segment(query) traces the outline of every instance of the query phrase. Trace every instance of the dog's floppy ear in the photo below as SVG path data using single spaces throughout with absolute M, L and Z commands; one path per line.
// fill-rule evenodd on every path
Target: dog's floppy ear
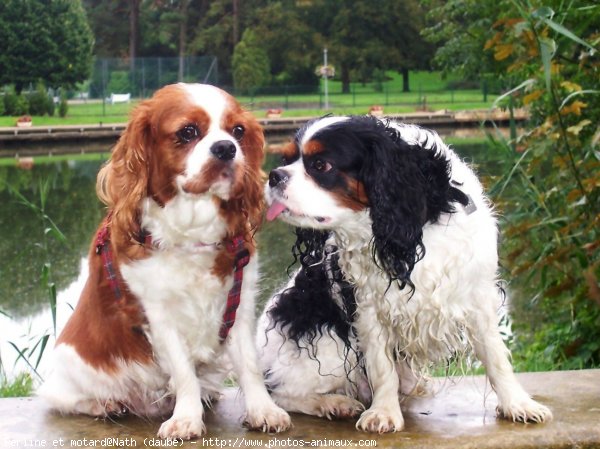
M 112 151 L 111 158 L 101 169 L 98 175 L 96 187 L 97 194 L 101 201 L 107 205 L 111 216 L 112 239 L 118 242 L 125 243 L 138 234 L 138 217 L 141 200 L 147 196 L 149 175 L 149 166 L 151 131 L 147 104 L 150 100 L 134 109 L 127 127 Z
M 369 201 L 369 209 L 372 222 L 374 257 L 392 280 L 398 280 L 403 288 L 407 284 L 412 287 L 410 275 L 416 262 L 423 257 L 422 230 L 427 215 L 426 192 L 427 188 L 424 177 L 418 166 L 415 156 L 418 151 L 399 139 L 395 140 L 386 131 L 382 123 L 378 122 L 374 125 L 380 129 L 370 135 L 370 142 L 366 142 L 367 152 L 360 175 Z
M 464 194 L 450 185 L 450 163 L 434 144 L 426 144 L 427 148 L 417 145 L 411 145 L 402 139 L 399 132 L 382 121 L 372 121 L 374 131 L 367 136 L 366 153 L 360 176 L 368 198 L 372 223 L 374 256 L 393 281 L 398 280 L 403 288 L 406 284 L 413 288 L 410 276 L 415 264 L 425 255 L 425 248 L 422 240 L 423 234 L 423 226 L 429 221 L 435 222 L 441 213 L 454 211 L 452 202 L 464 202 Z

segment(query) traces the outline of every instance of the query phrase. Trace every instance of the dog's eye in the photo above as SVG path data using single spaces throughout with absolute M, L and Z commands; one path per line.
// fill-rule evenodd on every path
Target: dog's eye
M 234 126 L 231 133 L 234 138 L 239 141 L 243 138 L 245 132 L 245 128 L 241 125 L 237 125 L 235 126 Z
M 314 169 L 319 172 L 324 172 L 322 173 L 328 172 L 332 169 L 332 165 L 328 162 L 321 159 L 316 159 L 311 165 L 313 169 Z
M 199 128 L 195 125 L 186 125 L 176 133 L 178 140 L 183 143 L 188 143 L 195 139 L 199 137 L 200 133 Z

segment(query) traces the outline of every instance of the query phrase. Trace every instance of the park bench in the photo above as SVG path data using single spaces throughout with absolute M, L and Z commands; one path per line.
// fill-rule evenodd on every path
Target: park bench
M 110 98 L 109 96 L 108 101 L 110 104 L 121 103 L 129 103 L 131 99 L 131 95 L 130 93 L 122 94 L 117 94 L 111 93 Z

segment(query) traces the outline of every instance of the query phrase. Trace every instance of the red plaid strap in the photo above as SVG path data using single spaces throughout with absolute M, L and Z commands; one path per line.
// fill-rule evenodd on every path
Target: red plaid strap
M 108 224 L 108 217 L 104 223 L 103 227 L 99 231 L 96 237 L 96 253 L 102 257 L 103 265 L 106 272 L 106 276 L 109 284 L 112 289 L 116 299 L 119 300 L 122 295 L 119 285 L 119 281 L 116 273 L 110 242 L 110 232 Z
M 228 295 L 225 311 L 223 317 L 223 322 L 219 332 L 219 337 L 222 343 L 226 339 L 232 326 L 235 324 L 236 314 L 240 301 L 240 297 L 243 278 L 243 268 L 248 264 L 250 257 L 249 251 L 245 247 L 245 241 L 243 236 L 236 236 L 226 247 L 228 252 L 234 255 L 234 280 L 233 285 Z
M 243 278 L 243 268 L 249 263 L 250 255 L 248 249 L 245 248 L 245 241 L 243 236 L 237 236 L 230 242 L 226 246 L 227 251 L 234 256 L 234 282 L 228 296 L 222 324 L 219 333 L 219 337 L 222 343 L 226 339 L 232 326 L 235 324 L 236 314 L 240 301 L 240 297 Z M 119 300 L 122 296 L 114 264 L 113 256 L 110 244 L 110 231 L 107 218 L 96 236 L 96 253 L 102 257 L 103 264 L 109 284 L 112 289 L 116 299 Z

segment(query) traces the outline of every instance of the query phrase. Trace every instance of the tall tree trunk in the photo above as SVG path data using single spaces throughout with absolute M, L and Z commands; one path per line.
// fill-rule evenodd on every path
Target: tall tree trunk
M 135 67 L 137 54 L 138 50 L 137 46 L 138 42 L 138 29 L 140 9 L 140 0 L 130 0 L 130 19 L 129 42 L 130 73 L 130 77 L 131 85 L 133 88 L 135 77 Z
M 342 93 L 350 93 L 350 71 L 348 66 L 344 64 L 343 64 L 341 68 Z
M 403 92 L 410 92 L 409 81 L 409 69 L 407 68 L 402 68 L 401 71 L 402 76 L 403 80 Z
M 233 0 L 233 37 L 232 35 L 233 41 L 233 48 L 239 41 L 239 0 Z
M 178 81 L 184 81 L 184 75 L 185 61 L 186 49 L 187 27 L 187 15 L 189 3 L 189 0 L 182 0 L 180 4 L 180 12 L 181 22 L 179 30 L 179 60 Z

